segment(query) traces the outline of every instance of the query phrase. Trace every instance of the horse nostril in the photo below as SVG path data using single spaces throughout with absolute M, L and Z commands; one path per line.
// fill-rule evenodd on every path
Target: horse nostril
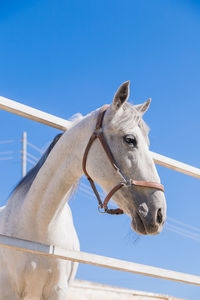
M 163 220 L 163 216 L 161 211 L 161 207 L 159 210 L 158 208 L 156 220 L 158 224 L 161 224 Z

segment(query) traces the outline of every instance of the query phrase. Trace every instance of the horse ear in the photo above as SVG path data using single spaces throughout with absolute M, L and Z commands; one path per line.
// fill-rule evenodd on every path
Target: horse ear
M 119 109 L 127 100 L 129 96 L 129 83 L 131 82 L 127 81 L 125 82 L 120 86 L 115 95 L 113 101 L 113 106 L 117 109 Z
M 141 113 L 142 116 L 146 111 L 147 111 L 149 107 L 151 102 L 151 98 L 150 97 L 147 101 L 142 104 L 136 105 L 134 106 L 136 110 L 140 113 Z

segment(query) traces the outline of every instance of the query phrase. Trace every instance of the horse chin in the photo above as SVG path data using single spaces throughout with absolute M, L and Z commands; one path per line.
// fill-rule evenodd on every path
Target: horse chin
M 132 220 L 131 227 L 133 231 L 137 232 L 137 233 L 142 235 L 146 235 L 148 234 L 146 230 L 142 220 L 138 214 L 136 214 L 133 218 Z
M 132 217 L 132 219 L 131 226 L 132 230 L 139 234 L 144 235 L 155 235 L 159 234 L 162 230 L 163 226 L 152 226 L 154 225 L 149 226 L 145 225 L 145 224 L 139 215 L 140 214 L 137 214 Z

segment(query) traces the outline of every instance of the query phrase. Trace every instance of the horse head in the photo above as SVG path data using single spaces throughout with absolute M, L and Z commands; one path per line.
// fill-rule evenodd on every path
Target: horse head
M 87 160 L 87 168 L 86 175 L 89 174 L 88 179 L 97 182 L 107 193 L 111 194 L 114 201 L 120 206 L 120 210 L 124 212 L 132 218 L 131 226 L 133 230 L 141 234 L 156 234 L 160 233 L 166 218 L 166 202 L 164 194 L 164 189 L 162 185 L 149 149 L 149 142 L 148 135 L 149 129 L 142 117 L 147 110 L 150 104 L 150 99 L 144 103 L 139 105 L 133 105 L 127 102 L 129 95 L 129 80 L 120 86 L 114 97 L 112 104 L 106 108 L 104 115 L 100 115 L 100 120 L 98 118 L 96 130 L 93 135 L 93 141 L 89 146 L 90 150 Z M 101 135 L 100 141 L 94 141 L 98 137 L 97 128 Z M 111 156 L 110 161 L 107 159 Z

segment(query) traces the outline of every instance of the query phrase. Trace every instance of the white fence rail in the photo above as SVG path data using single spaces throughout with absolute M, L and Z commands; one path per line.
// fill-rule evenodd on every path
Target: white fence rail
M 42 123 L 55 128 L 65 131 L 68 127 L 70 125 L 70 121 L 65 120 L 37 109 L 30 107 L 20 103 L 1 96 L 0 97 L 0 109 L 7 111 L 26 118 L 33 120 L 37 122 Z
M 190 275 L 192 274 L 181 273 L 173 271 L 155 267 L 135 263 L 126 261 L 93 254 L 79 251 L 72 251 L 68 250 L 52 245 L 48 245 L 25 240 L 6 236 L 4 235 L 0 235 L 0 246 L 3 247 L 34 254 L 39 255 L 66 260 L 93 265 L 122 271 L 153 277 L 158 278 L 180 282 L 200 286 L 200 276 Z
M 200 276 L 192 275 L 154 267 L 125 261 L 83 252 L 73 251 L 66 250 L 53 245 L 47 245 L 25 240 L 9 237 L 4 235 L 0 235 L 0 246 L 3 247 L 34 254 L 78 262 L 117 270 L 149 276 L 164 279 L 200 286 Z M 0 109 L 2 109 L 30 119 L 50 126 L 64 131 L 70 126 L 70 122 L 66 120 L 57 117 L 6 98 L 0 96 Z M 151 152 L 155 163 L 180 172 L 200 179 L 200 169 L 191 166 L 172 159 L 153 152 Z

